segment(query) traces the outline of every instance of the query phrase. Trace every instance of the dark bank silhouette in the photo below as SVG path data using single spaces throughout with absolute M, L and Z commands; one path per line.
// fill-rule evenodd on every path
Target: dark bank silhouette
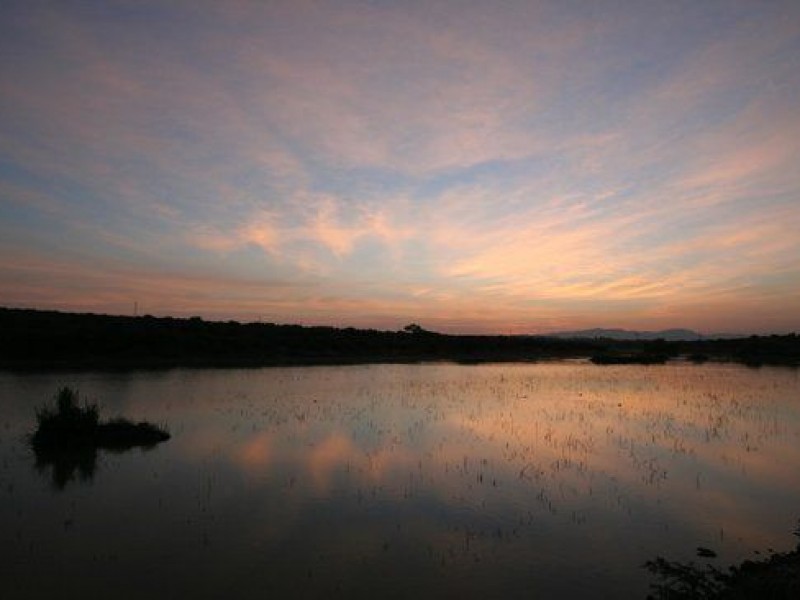
M 100 422 L 98 407 L 94 404 L 79 405 L 79 395 L 69 388 L 64 387 L 57 394 L 55 408 L 44 407 L 36 411 L 38 427 L 29 439 L 35 456 L 37 470 L 44 472 L 50 467 L 52 471 L 52 482 L 56 488 L 62 489 L 72 480 L 90 481 L 96 473 L 98 451 L 123 452 L 137 447 L 148 450 L 158 443 L 171 438 L 167 431 L 147 422 L 135 423 L 119 417 L 106 422 Z
M 664 354 L 650 353 L 646 353 L 632 354 L 625 353 L 621 354 L 598 354 L 591 357 L 591 361 L 595 364 L 604 365 L 633 364 L 651 365 L 654 364 L 664 364 L 669 360 L 669 356 Z
M 658 363 L 683 355 L 697 361 L 709 359 L 741 362 L 753 366 L 768 364 L 797 366 L 800 362 L 800 336 L 795 334 L 681 341 L 657 340 L 573 339 L 526 335 L 448 335 L 427 330 L 415 323 L 399 331 L 291 325 L 268 323 L 211 322 L 195 317 L 187 319 L 148 316 L 130 317 L 0 308 L 0 328 L 4 341 L 0 346 L 0 369 L 105 368 L 166 368 L 180 366 L 221 367 L 435 361 L 444 360 L 469 364 L 488 361 L 532 361 L 555 358 L 582 358 L 601 357 L 597 362 L 602 364 L 637 363 Z

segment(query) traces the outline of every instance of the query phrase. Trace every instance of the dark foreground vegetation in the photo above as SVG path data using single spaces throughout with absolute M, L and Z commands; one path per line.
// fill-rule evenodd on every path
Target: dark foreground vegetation
M 653 364 L 664 364 L 670 359 L 669 355 L 650 352 L 641 352 L 639 353 L 616 353 L 596 354 L 591 357 L 591 361 L 595 364 L 605 365 L 620 364 L 642 364 L 646 365 Z
M 96 404 L 80 404 L 78 394 L 69 388 L 62 388 L 55 399 L 55 407 L 44 407 L 36 411 L 37 427 L 29 439 L 36 458 L 36 466 L 41 472 L 51 467 L 54 486 L 60 489 L 77 476 L 85 480 L 91 479 L 95 473 L 98 450 L 121 452 L 137 447 L 148 449 L 170 438 L 169 432 L 145 421 L 136 423 L 120 417 L 106 422 L 99 421 L 99 411 Z
M 646 563 L 645 567 L 658 577 L 659 581 L 651 586 L 653 593 L 649 598 L 664 600 L 702 599 L 707 600 L 779 600 L 800 599 L 800 542 L 793 551 L 782 553 L 774 553 L 764 560 L 755 561 L 747 560 L 737 566 L 731 566 L 726 571 L 708 564 L 700 566 L 692 562 L 685 563 L 669 561 L 660 557 Z M 800 537 L 800 528 L 794 533 Z M 698 556 L 710 556 L 699 552 Z
M 699 362 L 710 360 L 736 361 L 751 365 L 774 364 L 797 366 L 800 362 L 800 338 L 797 334 L 694 341 L 583 339 L 565 339 L 543 336 L 446 335 L 432 332 L 412 324 L 399 332 L 265 323 L 211 322 L 196 317 L 185 319 L 147 316 L 130 317 L 0 308 L 0 368 L 155 368 L 179 366 L 242 366 L 400 362 L 447 360 L 467 363 L 489 361 L 531 361 L 555 358 L 593 358 L 599 364 L 641 363 L 651 364 L 682 357 Z

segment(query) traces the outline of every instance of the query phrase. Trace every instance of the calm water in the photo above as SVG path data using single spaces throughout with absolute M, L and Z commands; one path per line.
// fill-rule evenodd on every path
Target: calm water
M 640 565 L 659 554 L 674 560 L 694 560 L 697 545 L 716 549 L 719 567 L 754 555 L 754 550 L 789 550 L 800 511 L 800 377 L 797 370 L 753 369 L 730 365 L 599 366 L 577 363 L 521 365 L 402 365 L 34 375 L 0 374 L 0 591 L 2 598 L 75 597 L 306 597 L 643 598 L 652 578 Z M 64 385 L 76 386 L 85 398 L 101 403 L 104 418 L 118 414 L 168 424 L 174 438 L 150 451 L 99 452 L 94 470 L 57 485 L 49 468 L 38 470 L 23 435 L 34 426 L 34 410 Z

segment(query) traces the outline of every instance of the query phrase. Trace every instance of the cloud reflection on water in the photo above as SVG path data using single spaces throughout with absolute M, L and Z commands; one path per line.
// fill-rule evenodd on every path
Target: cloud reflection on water
M 414 496 L 434 497 L 452 508 L 478 509 L 490 505 L 512 512 L 531 505 L 551 513 L 573 513 L 578 520 L 607 518 L 599 506 L 630 513 L 652 510 L 651 503 L 661 504 L 662 517 L 705 531 L 713 529 L 708 520 L 724 522 L 725 535 L 746 539 L 760 538 L 751 522 L 762 508 L 747 490 L 758 488 L 761 497 L 775 501 L 784 496 L 800 497 L 800 487 L 790 475 L 795 465 L 800 464 L 800 453 L 786 442 L 795 436 L 799 418 L 740 377 L 740 371 L 723 368 L 712 375 L 688 365 L 639 369 L 631 379 L 628 367 L 553 366 L 547 368 L 484 367 L 479 378 L 457 379 L 459 366 L 441 369 L 446 376 L 406 382 L 388 378 L 343 397 L 337 389 L 320 401 L 299 402 L 291 394 L 273 406 L 273 416 L 257 423 L 262 430 L 245 437 L 229 458 L 247 473 L 263 476 L 273 469 L 318 500 L 346 494 L 362 494 L 379 486 L 398 504 Z

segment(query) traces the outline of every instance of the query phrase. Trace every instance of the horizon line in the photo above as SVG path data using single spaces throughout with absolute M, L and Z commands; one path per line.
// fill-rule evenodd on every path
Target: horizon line
M 419 324 L 423 320 L 418 319 L 398 328 L 382 328 L 375 326 L 357 326 L 345 324 L 334 325 L 329 323 L 299 322 L 279 322 L 260 318 L 252 320 L 205 316 L 198 314 L 189 315 L 159 314 L 146 313 L 142 314 L 130 314 L 106 312 L 81 311 L 57 308 L 40 308 L 28 306 L 18 306 L 0 305 L 0 310 L 46 312 L 80 316 L 92 316 L 126 318 L 148 318 L 186 320 L 199 319 L 204 322 L 224 324 L 233 322 L 244 325 L 256 324 L 283 326 L 297 326 L 309 328 L 321 327 L 325 328 L 342 329 L 371 330 L 383 332 L 399 332 L 409 325 L 417 325 L 427 332 L 442 335 L 464 336 L 539 337 L 562 336 L 568 334 L 589 332 L 593 331 L 620 332 L 634 334 L 656 334 L 677 331 L 683 331 L 708 339 L 718 339 L 723 337 L 736 338 L 744 338 L 753 336 L 796 335 L 798 331 L 760 333 L 746 332 L 705 332 L 690 328 L 677 326 L 659 329 L 631 329 L 623 327 L 607 326 L 584 327 L 575 329 L 555 329 L 544 332 L 508 333 L 497 331 L 491 333 L 461 332 L 455 333 L 438 331 Z M 591 336 L 599 338 L 603 336 Z

